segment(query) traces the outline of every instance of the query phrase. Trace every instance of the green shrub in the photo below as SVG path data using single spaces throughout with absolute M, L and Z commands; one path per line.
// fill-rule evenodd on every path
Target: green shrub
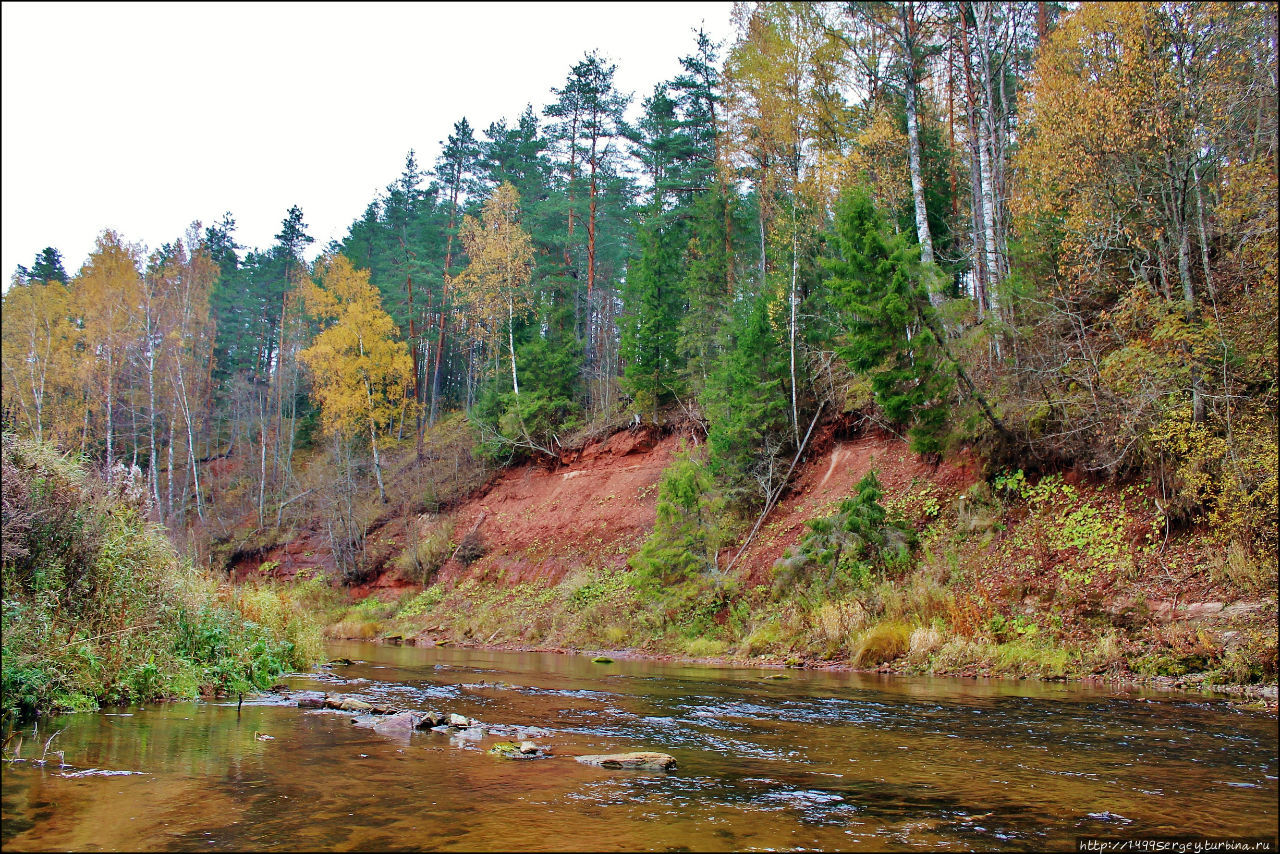
M 0 702 L 5 712 L 25 716 L 48 710 L 78 710 L 113 703 L 267 687 L 282 671 L 309 667 L 321 655 L 319 631 L 281 588 L 231 588 L 180 562 L 161 528 L 145 519 L 145 491 L 136 488 L 128 471 L 110 485 L 86 474 L 78 461 L 63 459 L 45 446 L 5 436 L 3 442 L 4 496 L 3 604 L 0 616 Z
M 829 591 L 842 587 L 855 590 L 866 585 L 876 570 L 900 571 L 910 564 L 912 550 L 918 541 L 914 530 L 900 519 L 890 517 L 880 500 L 884 492 L 873 469 L 857 485 L 855 495 L 841 503 L 836 514 L 806 522 L 808 530 L 794 550 L 790 549 L 774 566 L 776 587 L 790 586 L 817 570 L 826 569 L 826 576 L 820 587 Z
M 682 447 L 664 473 L 659 486 L 654 530 L 628 564 L 636 571 L 635 579 L 638 586 L 658 587 L 716 571 L 716 551 L 722 544 L 722 535 L 717 519 L 722 507 L 712 494 L 713 481 L 703 462 Z

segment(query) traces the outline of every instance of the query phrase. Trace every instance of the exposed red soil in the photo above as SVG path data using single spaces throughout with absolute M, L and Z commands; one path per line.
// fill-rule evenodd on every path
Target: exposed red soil
M 440 570 L 438 579 L 452 585 L 465 576 L 480 577 L 512 585 L 533 580 L 557 581 L 579 567 L 625 569 L 627 560 L 654 525 L 657 485 L 684 433 L 664 435 L 650 427 L 622 431 L 564 454 L 552 467 L 529 464 L 506 470 L 475 498 L 462 504 L 455 513 L 454 529 L 456 541 L 474 531 L 484 542 L 487 553 L 468 567 L 452 557 Z
M 980 467 L 969 453 L 961 453 L 948 462 L 932 465 L 910 451 L 905 442 L 890 434 L 869 433 L 852 439 L 819 438 L 820 452 L 812 454 L 798 469 L 788 491 L 775 507 L 735 566 L 735 574 L 740 574 L 747 586 L 771 583 L 771 568 L 790 546 L 795 545 L 803 535 L 806 521 L 834 513 L 839 503 L 854 494 L 857 483 L 874 468 L 887 501 L 896 496 L 909 496 L 914 488 L 933 486 L 928 495 L 941 505 L 954 501 L 980 477 Z
M 468 576 L 511 585 L 535 580 L 553 584 L 575 569 L 585 567 L 625 570 L 627 560 L 654 526 L 658 482 L 681 441 L 698 441 L 687 429 L 663 436 L 651 428 L 622 431 L 563 455 L 553 466 L 529 464 L 506 470 L 481 493 L 457 508 L 454 525 L 455 541 L 475 530 L 486 546 L 486 554 L 469 567 L 450 558 L 437 577 L 449 586 Z M 815 436 L 814 449 L 796 470 L 791 485 L 734 569 L 750 585 L 770 582 L 773 563 L 804 534 L 804 521 L 831 513 L 840 501 L 851 496 L 858 481 L 874 467 L 887 496 L 910 493 L 915 483 L 940 502 L 953 501 L 979 477 L 979 466 L 968 453 L 935 467 L 910 452 L 904 442 L 890 434 L 872 434 L 850 439 L 836 439 L 834 425 L 828 425 Z M 736 547 L 722 555 L 726 562 Z M 372 586 L 390 586 L 386 580 Z
M 300 571 L 316 569 L 331 570 L 334 565 L 332 554 L 324 536 L 317 532 L 307 531 L 286 544 L 274 546 L 263 551 L 245 555 L 236 560 L 231 567 L 231 575 L 234 581 L 242 582 L 250 578 L 270 578 L 282 581 L 293 581 Z M 270 567 L 267 571 L 263 571 L 264 566 Z

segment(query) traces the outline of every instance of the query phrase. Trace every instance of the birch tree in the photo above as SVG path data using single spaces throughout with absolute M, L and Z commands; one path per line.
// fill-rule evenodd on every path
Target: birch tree
M 412 363 L 405 343 L 398 339 L 394 323 L 382 307 L 379 292 L 370 282 L 368 272 L 355 269 L 342 254 L 323 256 L 317 263 L 321 284 L 308 283 L 302 291 L 308 313 L 326 326 L 298 357 L 311 371 L 313 392 L 320 405 L 324 429 L 351 437 L 366 432 L 370 443 L 380 500 L 386 503 L 387 497 L 382 475 L 378 438 L 398 413 L 412 381 Z
M 457 279 L 457 286 L 492 335 L 501 326 L 504 314 L 513 391 L 518 399 L 519 389 L 514 330 L 515 319 L 525 314 L 532 305 L 532 295 L 527 288 L 533 264 L 533 254 L 530 236 L 520 224 L 519 196 L 513 184 L 505 182 L 484 203 L 481 221 L 467 215 L 463 221 L 460 236 L 470 264 Z

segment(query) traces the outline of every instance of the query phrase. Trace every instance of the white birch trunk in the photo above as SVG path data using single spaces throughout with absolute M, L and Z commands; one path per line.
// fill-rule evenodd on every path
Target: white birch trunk
M 512 377 L 514 394 L 518 398 L 519 392 L 516 363 L 516 358 L 514 350 L 513 325 L 513 298 L 508 295 L 508 335 Z
M 909 170 L 913 196 L 917 236 L 921 249 L 921 261 L 927 264 L 935 263 L 924 193 L 918 125 L 917 86 L 913 45 L 915 35 L 911 32 L 910 5 L 905 3 L 901 12 L 903 60 L 906 65 L 905 91 Z M 930 293 L 930 300 L 936 307 L 942 300 L 941 294 Z

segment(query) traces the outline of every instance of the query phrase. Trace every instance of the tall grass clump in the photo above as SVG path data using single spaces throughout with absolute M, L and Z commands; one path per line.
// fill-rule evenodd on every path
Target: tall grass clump
M 309 667 L 321 655 L 319 632 L 296 603 L 272 588 L 232 588 L 180 561 L 161 527 L 146 519 L 146 496 L 134 472 L 117 468 L 109 482 L 87 473 L 79 460 L 58 455 L 49 445 L 3 436 L 2 606 L 0 610 L 0 705 L 6 714 L 26 716 L 45 711 L 94 709 L 100 704 L 237 692 L 267 686 L 284 671 Z

